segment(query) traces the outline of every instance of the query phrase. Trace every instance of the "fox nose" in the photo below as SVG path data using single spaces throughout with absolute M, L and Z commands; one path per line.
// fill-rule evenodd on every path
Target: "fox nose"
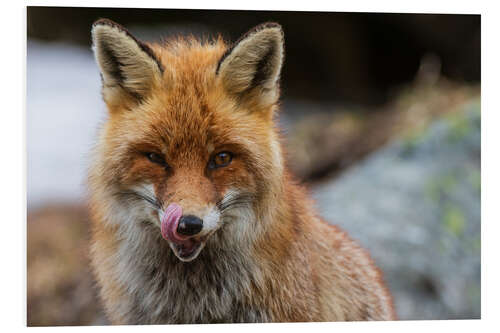
M 180 218 L 179 223 L 177 229 L 177 233 L 187 236 L 193 236 L 197 234 L 202 230 L 203 226 L 203 221 L 199 218 L 193 215 L 185 215 Z

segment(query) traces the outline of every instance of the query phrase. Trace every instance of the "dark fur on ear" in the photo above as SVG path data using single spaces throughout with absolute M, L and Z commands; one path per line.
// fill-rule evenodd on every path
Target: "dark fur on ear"
M 117 98 L 122 97 L 124 93 L 138 100 L 144 98 L 150 90 L 155 80 L 160 78 L 164 70 L 163 66 L 150 47 L 136 38 L 122 26 L 108 19 L 100 19 L 92 24 L 92 31 L 93 47 L 96 59 L 101 71 L 101 76 L 103 83 L 103 94 L 104 98 L 107 102 L 111 102 Z
M 250 30 L 238 39 L 223 55 L 219 61 L 216 68 L 216 74 L 220 76 L 226 89 L 232 93 L 240 95 L 250 92 L 256 88 L 260 88 L 259 96 L 264 104 L 273 103 L 277 100 L 279 93 L 279 77 L 284 57 L 284 36 L 282 28 L 278 23 L 268 22 L 259 25 Z
M 94 22 L 92 26 L 93 28 L 98 25 L 106 25 L 114 27 L 119 30 L 123 32 L 129 37 L 133 39 L 138 45 L 141 49 L 143 51 L 151 57 L 157 64 L 161 72 L 163 73 L 164 69 L 163 65 L 162 64 L 158 59 L 151 48 L 146 44 L 139 40 L 134 36 L 125 28 L 119 24 L 109 19 L 103 18 L 101 18 Z
M 225 59 L 241 41 L 245 39 L 255 32 L 268 28 L 279 28 L 283 36 L 284 35 L 281 27 L 278 23 L 272 22 L 266 22 L 261 24 L 260 24 L 251 29 L 241 36 L 226 50 L 220 59 L 217 66 L 216 71 L 216 75 L 217 73 L 218 75 L 221 64 Z

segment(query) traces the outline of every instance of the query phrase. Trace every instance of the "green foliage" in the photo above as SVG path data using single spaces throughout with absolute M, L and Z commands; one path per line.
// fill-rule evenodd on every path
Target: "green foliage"
M 446 175 L 436 178 L 431 179 L 426 185 L 425 190 L 426 195 L 433 201 L 440 201 L 444 197 L 450 194 L 458 183 L 458 179 L 455 174 L 451 173 L 446 174 Z
M 480 170 L 476 169 L 471 169 L 468 175 L 468 179 L 471 184 L 474 188 L 480 192 L 481 190 L 481 175 Z
M 457 206 L 449 204 L 444 208 L 443 221 L 446 230 L 458 237 L 462 236 L 465 230 L 466 220 L 464 214 L 461 209 Z
M 402 158 L 403 157 L 407 157 L 411 155 L 422 141 L 425 138 L 427 131 L 426 129 L 417 129 L 419 130 L 414 130 L 406 134 L 406 135 L 403 139 L 403 145 L 401 153 Z
M 480 102 L 478 98 L 472 102 L 470 102 L 467 106 L 463 107 L 463 111 L 459 112 L 454 112 L 447 117 L 450 124 L 450 130 L 448 135 L 448 139 L 452 142 L 456 142 L 460 140 L 470 133 L 472 129 L 476 126 L 480 125 L 480 118 L 470 117 L 469 118 L 469 114 L 474 113 L 480 113 Z M 479 123 L 477 122 L 479 119 Z

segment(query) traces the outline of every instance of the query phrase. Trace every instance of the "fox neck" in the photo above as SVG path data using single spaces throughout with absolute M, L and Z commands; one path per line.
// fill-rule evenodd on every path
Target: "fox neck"
M 133 236 L 125 236 L 118 252 L 121 257 L 119 263 L 121 283 L 126 286 L 131 297 L 129 303 L 123 307 L 123 316 L 129 322 L 158 324 L 162 323 L 255 322 L 269 321 L 269 314 L 257 303 L 252 300 L 252 292 L 262 279 L 261 271 L 245 248 L 232 248 L 227 246 L 228 240 L 224 234 L 215 234 L 196 259 L 186 263 L 176 258 L 163 238 L 151 224 L 136 224 L 134 232 L 140 233 L 140 240 Z

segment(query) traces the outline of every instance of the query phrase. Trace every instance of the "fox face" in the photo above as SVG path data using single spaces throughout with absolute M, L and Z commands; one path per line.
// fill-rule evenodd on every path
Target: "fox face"
M 107 202 L 106 209 L 100 213 L 106 222 L 124 229 L 143 223 L 154 225 L 180 261 L 193 261 L 206 245 L 216 246 L 238 246 L 250 243 L 267 225 L 262 217 L 281 187 L 283 163 L 278 136 L 273 120 L 279 95 L 279 76 L 283 60 L 283 32 L 278 24 L 264 24 L 250 31 L 229 48 L 221 38 L 205 43 L 193 39 L 168 41 L 164 44 L 145 44 L 134 37 L 121 26 L 108 20 L 99 20 L 93 26 L 92 35 L 96 60 L 100 68 L 103 88 L 102 93 L 108 109 L 108 119 L 104 124 L 96 146 L 93 166 L 90 173 L 90 184 L 94 201 Z M 220 239 L 225 239 L 229 244 L 221 245 Z

